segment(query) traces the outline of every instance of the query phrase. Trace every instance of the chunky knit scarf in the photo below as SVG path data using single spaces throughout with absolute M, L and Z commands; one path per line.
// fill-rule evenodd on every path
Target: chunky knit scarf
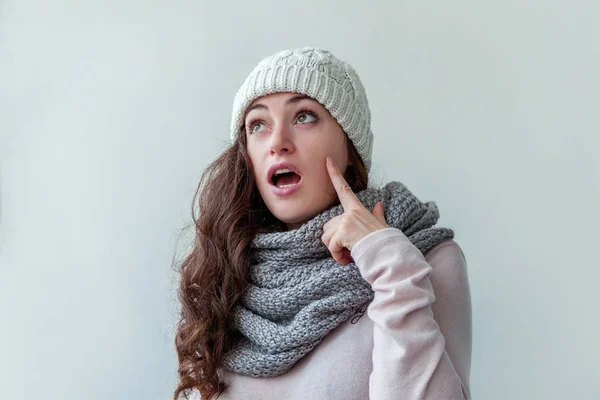
M 255 377 L 270 377 L 283 374 L 321 342 L 328 333 L 348 319 L 357 309 L 373 299 L 374 293 L 370 285 L 361 275 L 354 262 L 343 267 L 337 263 L 321 240 L 323 225 L 332 218 L 343 213 L 343 207 L 338 204 L 316 216 L 295 230 L 264 233 L 257 234 L 251 245 L 252 260 L 249 272 L 249 284 L 248 289 L 233 313 L 233 326 L 242 333 L 242 338 L 231 351 L 224 356 L 224 367 L 234 372 Z M 455 237 L 451 229 L 433 227 L 440 216 L 435 202 L 420 202 L 401 182 L 391 182 L 380 189 L 368 188 L 356 194 L 362 204 L 371 212 L 376 203 L 383 200 L 387 224 L 402 231 L 423 254 L 442 241 Z

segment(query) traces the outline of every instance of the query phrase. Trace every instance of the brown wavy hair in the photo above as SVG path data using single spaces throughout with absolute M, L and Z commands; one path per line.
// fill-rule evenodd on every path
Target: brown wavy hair
M 256 233 L 278 227 L 286 231 L 286 226 L 269 211 L 259 193 L 255 183 L 252 167 L 246 148 L 246 135 L 243 129 L 236 141 L 205 169 L 192 200 L 192 217 L 195 227 L 195 236 L 192 250 L 185 258 L 178 269 L 180 276 L 178 295 L 181 311 L 175 338 L 175 344 L 178 357 L 178 385 L 174 393 L 174 400 L 179 399 L 182 393 L 187 400 L 193 389 L 199 390 L 202 399 L 216 399 L 227 387 L 222 379 L 222 358 L 234 345 L 241 335 L 230 325 L 230 314 L 243 293 L 247 283 L 247 268 L 249 264 L 249 246 Z M 349 154 L 349 165 L 344 176 L 355 193 L 368 187 L 368 171 L 351 141 L 346 137 Z M 336 196 L 329 207 L 340 203 Z M 197 204 L 198 216 L 194 211 Z

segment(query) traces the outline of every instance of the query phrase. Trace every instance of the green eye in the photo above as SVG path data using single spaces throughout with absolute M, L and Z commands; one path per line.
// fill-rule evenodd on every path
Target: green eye
M 297 120 L 300 124 L 308 123 L 316 121 L 316 120 L 315 116 L 308 112 L 302 112 L 299 116 Z
M 262 122 L 254 122 L 250 127 L 251 134 L 252 133 L 257 133 L 261 131 L 263 129 L 258 129 L 259 126 L 264 125 Z

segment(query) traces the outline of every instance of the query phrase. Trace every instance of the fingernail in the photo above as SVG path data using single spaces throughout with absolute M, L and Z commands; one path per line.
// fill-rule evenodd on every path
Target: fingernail
M 332 166 L 333 166 L 333 164 L 332 159 L 328 156 L 327 155 L 326 160 L 327 165 Z

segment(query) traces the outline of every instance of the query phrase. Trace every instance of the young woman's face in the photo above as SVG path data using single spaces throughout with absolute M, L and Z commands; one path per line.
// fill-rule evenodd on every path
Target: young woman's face
M 347 135 L 323 105 L 311 98 L 297 93 L 275 93 L 256 99 L 248 108 L 245 119 L 247 149 L 254 171 L 254 175 L 260 195 L 273 215 L 285 223 L 289 229 L 295 229 L 326 209 L 337 194 L 329 177 L 326 165 L 326 157 L 330 156 L 344 174 L 348 165 Z M 285 174 L 275 178 L 273 183 L 271 171 L 287 167 L 274 165 L 284 162 L 291 163 L 288 169 L 296 169 L 297 174 Z

